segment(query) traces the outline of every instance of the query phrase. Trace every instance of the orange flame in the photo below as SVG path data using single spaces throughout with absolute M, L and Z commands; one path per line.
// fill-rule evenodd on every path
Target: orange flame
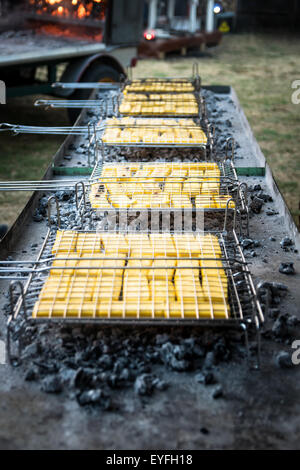
M 64 0 L 45 0 L 45 3 L 52 7 L 57 7 L 51 11 L 51 15 L 56 16 L 62 16 L 67 17 L 71 16 L 74 18 L 82 19 L 86 17 L 90 16 L 93 10 L 93 4 L 100 4 L 104 0 L 92 0 L 85 5 L 79 0 L 69 0 L 70 6 L 66 6 L 66 0 L 64 2 L 64 6 L 60 5 Z M 42 7 L 43 11 L 48 12 L 47 7 Z M 35 0 L 30 0 L 30 3 L 33 4 Z

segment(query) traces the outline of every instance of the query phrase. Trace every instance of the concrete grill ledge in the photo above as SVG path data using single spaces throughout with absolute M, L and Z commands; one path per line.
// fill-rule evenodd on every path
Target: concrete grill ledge
M 272 323 L 276 308 L 270 310 L 262 343 L 262 363 L 259 371 L 249 371 L 238 342 L 229 355 L 219 331 L 212 341 L 213 347 L 204 351 L 201 346 L 186 337 L 201 335 L 206 346 L 212 337 L 194 329 L 185 330 L 185 339 L 180 339 L 171 331 L 143 332 L 132 329 L 124 333 L 113 327 L 110 336 L 101 331 L 98 336 L 106 345 L 99 359 L 103 370 L 110 371 L 115 364 L 116 375 L 123 373 L 125 379 L 124 366 L 114 351 L 114 344 L 122 344 L 121 351 L 129 351 L 128 340 L 133 349 L 135 343 L 142 344 L 142 338 L 151 338 L 151 354 L 159 351 L 160 361 L 154 362 L 149 373 L 145 368 L 135 383 L 134 390 L 127 388 L 118 389 L 112 373 L 109 377 L 112 404 L 117 397 L 118 408 L 114 408 L 102 389 L 80 395 L 83 404 L 102 403 L 100 408 L 88 414 L 67 392 L 56 396 L 65 385 L 52 380 L 33 380 L 35 372 L 8 365 L 0 365 L 0 400 L 2 408 L 0 415 L 0 428 L 6 432 L 0 435 L 0 448 L 21 449 L 155 449 L 291 449 L 299 447 L 300 408 L 300 366 L 290 366 L 287 356 L 282 354 L 283 349 L 292 356 L 291 340 L 300 338 L 296 320 L 300 318 L 300 264 L 299 260 L 300 236 L 240 105 L 234 90 L 229 88 L 229 93 L 214 93 L 206 87 L 205 92 L 210 120 L 220 122 L 216 131 L 218 137 L 232 135 L 238 144 L 235 163 L 237 168 L 265 168 L 265 176 L 240 176 L 251 187 L 261 185 L 263 192 L 273 197 L 273 202 L 266 202 L 260 213 L 251 215 L 249 240 L 245 244 L 244 252 L 256 283 L 263 281 L 277 283 L 272 286 L 280 314 L 290 314 Z M 32 221 L 32 215 L 38 204 L 40 194 L 34 194 L 14 225 L 0 244 L 1 260 L 10 255 L 15 259 L 31 258 L 31 245 L 37 243 L 40 248 L 47 229 L 45 220 L 39 223 Z M 54 166 L 58 167 L 72 142 L 77 148 L 81 140 L 70 135 L 54 157 Z M 64 373 L 64 380 L 76 380 L 79 386 L 90 378 L 86 369 L 75 373 L 69 368 Z M 282 262 L 293 262 L 296 274 L 290 277 L 278 272 Z M 86 168 L 87 158 L 84 153 L 68 161 L 64 160 L 65 168 L 74 168 L 73 162 L 81 161 Z M 5 311 L 8 282 L 1 281 L 1 312 Z M 189 357 L 187 351 L 192 349 L 200 365 L 193 370 L 189 370 Z M 36 353 L 41 344 L 33 343 L 25 352 L 38 363 Z M 294 243 L 286 252 L 279 244 L 284 237 L 290 237 Z M 54 174 L 52 165 L 44 177 L 60 180 L 66 176 Z M 69 339 L 70 333 L 65 331 L 62 338 L 53 330 L 58 344 Z M 0 315 L 1 340 L 6 328 L 6 317 Z M 80 342 L 84 333 L 78 328 L 72 333 Z M 266 215 L 267 207 L 279 213 L 270 217 Z M 86 121 L 86 110 L 81 116 L 79 123 Z M 111 149 L 106 158 L 111 162 L 113 157 Z M 39 340 L 48 333 L 44 327 Z M 231 121 L 232 127 L 225 126 L 226 119 Z M 117 154 L 118 161 L 122 161 L 123 154 Z M 41 387 L 50 393 L 39 392 Z M 283 283 L 288 289 L 278 288 Z M 260 194 L 257 190 L 248 195 Z

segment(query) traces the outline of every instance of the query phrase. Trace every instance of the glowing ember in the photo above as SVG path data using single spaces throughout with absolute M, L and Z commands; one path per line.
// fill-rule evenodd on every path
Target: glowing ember
M 87 14 L 87 12 L 85 8 L 81 3 L 78 8 L 78 17 L 80 18 L 84 18 Z
M 57 16 L 65 18 L 69 18 L 82 20 L 86 18 L 91 18 L 94 20 L 101 20 L 105 19 L 106 0 L 29 0 L 29 3 L 35 8 L 35 12 L 42 15 L 47 14 L 53 16 Z

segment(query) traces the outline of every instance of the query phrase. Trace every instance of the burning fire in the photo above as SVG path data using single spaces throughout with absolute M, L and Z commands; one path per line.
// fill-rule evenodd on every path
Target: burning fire
M 100 20 L 104 19 L 105 13 L 105 0 L 30 0 L 30 4 L 35 8 L 36 13 L 41 14 L 49 14 L 53 16 L 57 16 L 65 18 L 69 18 L 82 19 L 90 17 Z

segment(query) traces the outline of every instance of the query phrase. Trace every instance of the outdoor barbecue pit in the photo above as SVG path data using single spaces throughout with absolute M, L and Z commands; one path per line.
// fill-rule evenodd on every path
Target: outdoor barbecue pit
M 21 2 L 2 2 L 0 12 L 0 32 L 2 32 L 2 41 L 5 40 L 7 34 L 9 34 L 10 42 L 13 36 L 17 39 L 21 36 L 24 44 L 25 41 L 35 42 L 43 41 L 43 37 L 75 38 L 80 40 L 97 41 L 102 41 L 104 36 L 107 2 L 106 0 L 28 0 Z

